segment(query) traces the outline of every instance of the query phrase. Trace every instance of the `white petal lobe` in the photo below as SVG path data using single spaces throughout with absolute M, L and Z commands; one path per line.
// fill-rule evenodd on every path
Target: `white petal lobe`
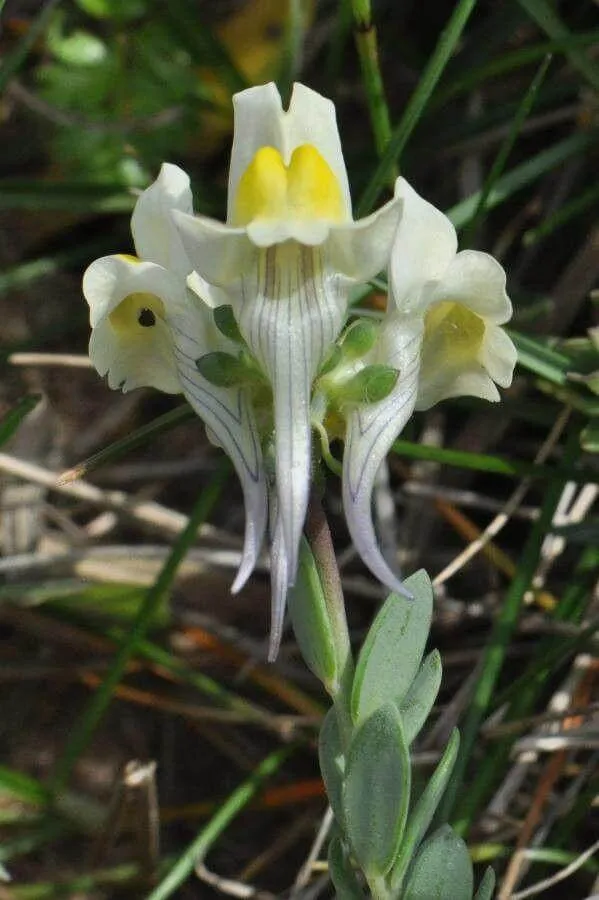
M 381 554 L 372 519 L 371 500 L 376 473 L 392 444 L 412 414 L 417 397 L 420 346 L 422 338 L 422 324 L 416 320 L 392 321 L 387 325 L 382 344 L 377 355 L 377 360 L 398 369 L 399 375 L 397 385 L 388 397 L 376 404 L 362 404 L 351 413 L 347 421 L 346 440 L 343 462 L 343 499 L 346 518 L 351 536 L 360 555 L 373 574 L 392 591 L 408 595 L 398 576 L 393 572 Z

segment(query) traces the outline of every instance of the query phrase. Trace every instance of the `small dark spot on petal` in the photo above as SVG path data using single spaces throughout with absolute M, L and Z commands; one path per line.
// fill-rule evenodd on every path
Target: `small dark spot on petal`
M 138 322 L 141 326 L 145 328 L 152 327 L 156 324 L 156 317 L 154 313 L 150 308 L 144 308 L 139 311 L 138 316 Z

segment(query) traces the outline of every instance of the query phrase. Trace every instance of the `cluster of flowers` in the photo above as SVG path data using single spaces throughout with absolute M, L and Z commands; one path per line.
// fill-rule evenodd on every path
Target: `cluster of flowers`
M 343 497 L 349 531 L 366 565 L 391 591 L 403 588 L 379 552 L 371 516 L 371 497 L 376 470 L 415 409 L 425 409 L 444 398 L 465 394 L 499 400 L 497 387 L 510 385 L 516 357 L 514 345 L 500 326 L 512 316 L 502 267 L 486 253 L 457 250 L 456 232 L 449 220 L 399 177 L 392 200 L 368 218 L 353 221 L 349 186 L 332 102 L 296 83 L 287 112 L 274 85 L 269 84 L 244 91 L 234 98 L 235 119 L 226 224 L 194 214 L 188 176 L 177 166 L 164 164 L 156 181 L 137 200 L 131 225 L 137 256 L 113 255 L 96 260 L 86 271 L 82 288 L 90 307 L 92 363 L 113 389 L 151 386 L 169 393 L 182 393 L 206 425 L 210 438 L 228 453 L 241 481 L 247 510 L 243 556 L 232 590 L 239 590 L 252 572 L 268 526 L 271 539 L 272 601 L 271 659 L 280 639 L 287 590 L 294 582 L 310 487 L 313 433 L 344 438 Z M 350 302 L 353 289 L 384 270 L 388 271 L 389 307 L 380 320 L 356 318 Z

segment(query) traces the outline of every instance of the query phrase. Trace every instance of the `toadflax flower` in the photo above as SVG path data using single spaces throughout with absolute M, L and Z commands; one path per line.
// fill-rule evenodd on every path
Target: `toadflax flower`
M 137 200 L 131 223 L 137 256 L 115 255 L 96 260 L 86 271 L 83 284 L 91 318 L 90 358 L 111 387 L 126 390 L 145 385 L 184 396 L 204 421 L 211 439 L 229 453 L 241 481 L 246 507 L 245 550 L 232 590 L 240 589 L 254 567 L 268 522 L 271 539 L 272 625 L 269 658 L 274 659 L 280 642 L 287 591 L 294 582 L 310 487 L 313 431 L 318 432 L 326 451 L 331 436 L 344 438 L 343 493 L 348 526 L 358 550 L 374 574 L 394 591 L 406 592 L 379 552 L 369 507 L 377 468 L 415 408 L 425 409 L 442 398 L 464 394 L 498 400 L 496 384 L 509 386 L 515 359 L 514 347 L 500 327 L 511 314 L 503 270 L 489 255 L 457 251 L 456 233 L 448 220 L 399 178 L 393 199 L 372 216 L 355 222 L 333 103 L 297 83 L 286 112 L 274 84 L 246 89 L 234 97 L 235 121 L 226 224 L 193 214 L 189 178 L 175 166 L 164 164 L 157 180 Z M 388 268 L 390 287 L 389 309 L 379 325 L 359 319 L 348 324 L 350 289 Z
M 226 293 L 247 349 L 266 377 L 272 391 L 272 451 L 274 463 L 270 486 L 273 597 L 271 657 L 279 643 L 287 589 L 295 580 L 301 535 L 306 513 L 310 483 L 311 455 L 311 398 L 313 382 L 347 319 L 350 286 L 369 279 L 386 267 L 400 214 L 401 200 L 398 196 L 371 217 L 353 221 L 348 180 L 332 103 L 301 84 L 295 84 L 288 111 L 284 111 L 276 86 L 270 84 L 246 90 L 234 97 L 234 137 L 229 178 L 227 224 L 177 211 L 173 214 L 192 265 L 202 278 Z
M 244 549 L 233 590 L 241 589 L 253 569 L 262 545 L 267 513 L 266 492 L 260 441 L 248 392 L 243 386 L 218 387 L 201 375 L 194 361 L 210 352 L 228 350 L 231 344 L 215 326 L 213 308 L 220 300 L 218 292 L 192 272 L 192 267 L 171 217 L 172 209 L 192 213 L 192 199 L 188 176 L 176 166 L 164 164 L 155 182 L 138 197 L 132 217 L 131 225 L 137 256 L 115 255 L 99 258 L 87 268 L 83 281 L 83 291 L 90 307 L 91 337 L 89 351 L 91 361 L 101 375 L 107 375 L 109 387 L 128 391 L 141 386 L 151 386 L 168 393 L 182 393 L 205 423 L 211 436 L 230 456 L 241 481 L 246 505 L 246 523 Z
M 389 308 L 367 362 L 384 363 L 400 371 L 395 388 L 379 403 L 359 404 L 348 411 L 343 466 L 343 493 L 345 513 L 353 541 L 370 570 L 392 590 L 397 590 L 397 578 L 380 554 L 371 516 L 371 498 L 376 471 L 414 410 L 425 410 L 444 398 L 468 395 L 494 401 L 501 399 L 496 384 L 507 389 L 511 383 L 517 354 L 511 339 L 500 326 L 509 320 L 513 311 L 505 289 L 505 271 L 495 259 L 486 253 L 466 250 L 457 253 L 457 235 L 448 217 L 418 195 L 402 177 L 396 182 L 395 195 L 402 203 L 402 214 L 389 262 Z

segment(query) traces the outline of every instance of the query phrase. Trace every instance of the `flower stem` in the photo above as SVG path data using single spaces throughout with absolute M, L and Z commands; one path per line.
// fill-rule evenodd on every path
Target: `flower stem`
M 350 701 L 354 667 L 341 581 L 330 530 L 319 493 L 313 488 L 310 498 L 305 526 L 305 533 L 317 566 L 334 639 L 339 673 L 336 689 L 332 697 L 336 711 L 341 738 L 345 749 L 347 749 L 352 731 L 350 708 Z
M 371 122 L 378 156 L 382 157 L 389 143 L 391 136 L 391 124 L 380 67 L 376 29 L 372 21 L 371 4 L 370 0 L 350 0 L 354 22 L 355 39 L 368 103 Z M 394 168 L 387 173 L 390 183 L 394 181 L 396 174 Z

